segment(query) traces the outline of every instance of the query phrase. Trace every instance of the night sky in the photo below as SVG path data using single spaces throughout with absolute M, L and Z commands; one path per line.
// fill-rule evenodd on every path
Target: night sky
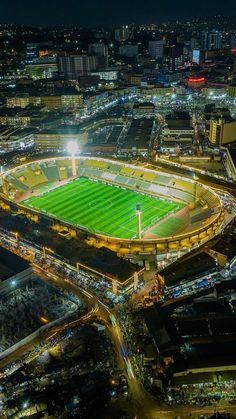
M 66 24 L 72 23 L 84 25 L 97 25 L 102 24 L 113 25 L 121 23 L 138 23 L 161 22 L 168 19 L 183 18 L 191 18 L 197 16 L 212 16 L 216 14 L 231 15 L 236 15 L 236 4 L 235 0 L 151 0 L 50 0 L 1 0 L 0 11 L 0 22 L 18 23 L 36 25 L 49 25 L 65 23 Z

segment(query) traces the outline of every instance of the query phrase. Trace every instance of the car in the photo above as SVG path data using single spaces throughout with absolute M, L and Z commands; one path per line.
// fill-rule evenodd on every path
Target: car
M 121 385 L 127 385 L 127 380 L 125 376 L 126 375 L 121 375 L 120 377 L 120 381 Z
M 110 394 L 111 394 L 111 397 L 116 398 L 117 398 L 117 393 L 116 389 L 113 389 Z
M 123 396 L 128 396 L 128 389 L 127 385 L 126 385 L 122 387 L 122 393 L 125 395 Z

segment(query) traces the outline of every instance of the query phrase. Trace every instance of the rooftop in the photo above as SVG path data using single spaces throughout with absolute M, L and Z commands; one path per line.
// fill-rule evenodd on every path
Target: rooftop
M 42 220 L 37 229 L 33 229 L 31 224 L 25 217 L 19 216 L 12 217 L 4 212 L 5 213 L 0 213 L 0 222 L 7 230 L 18 231 L 20 235 L 31 241 L 37 242 L 40 246 L 44 246 L 50 243 L 50 247 L 54 249 L 55 253 L 67 260 L 75 266 L 77 262 L 89 267 L 101 273 L 111 277 L 116 278 L 121 282 L 125 281 L 129 278 L 136 272 L 140 270 L 138 266 L 124 259 L 119 258 L 116 253 L 106 248 L 97 248 L 90 246 L 86 243 L 86 235 L 83 231 L 77 239 L 68 240 L 60 236 L 48 228 L 47 220 Z
M 62 134 L 66 135 L 66 134 L 70 135 L 74 135 L 79 133 L 81 129 L 80 126 L 81 125 L 66 126 L 68 125 L 61 125 L 54 129 L 43 130 L 41 131 L 40 132 L 41 135 L 46 134 L 46 135 L 53 134 Z
M 0 108 L 0 116 L 22 116 L 31 116 L 38 115 L 42 116 L 42 111 L 41 113 L 42 107 L 37 106 L 29 106 L 25 108 L 16 107 L 14 108 L 10 108 L 4 107 Z
M 140 103 L 135 103 L 133 107 L 134 109 L 145 108 L 150 108 L 154 109 L 155 107 L 155 105 L 151 102 L 144 102 Z
M 230 155 L 235 167 L 236 167 L 236 142 L 235 142 L 233 147 L 228 147 L 228 148 Z M 236 136 L 236 133 L 235 134 Z
M 2 125 L 4 126 L 0 126 L 0 138 L 3 139 L 10 138 L 11 136 L 11 139 L 15 137 L 16 138 L 23 137 L 31 134 L 35 132 L 35 129 L 31 128 L 16 128 L 12 126 L 7 126 Z
M 196 276 L 201 274 L 216 267 L 216 263 L 214 259 L 205 252 L 201 252 L 192 256 L 185 256 L 181 258 L 177 261 L 172 264 L 168 267 L 160 271 L 160 275 L 164 277 L 167 285 L 172 285 L 184 280 L 192 279 Z
M 3 281 L 29 268 L 29 265 L 25 260 L 11 252 L 1 247 L 0 248 L 0 281 Z
M 132 122 L 122 147 L 124 149 L 130 149 L 134 148 L 143 149 L 148 149 L 150 138 L 152 132 L 153 124 L 153 119 L 149 119 L 142 118 L 138 119 L 134 119 Z
M 168 119 L 166 116 L 166 122 L 167 124 L 169 129 L 174 130 L 184 130 L 188 129 L 188 130 L 192 129 L 190 122 L 190 120 L 178 119 Z
M 149 331 L 156 343 L 156 346 L 163 355 L 172 355 L 175 363 L 171 364 L 171 374 L 177 374 L 185 380 L 187 372 L 205 373 L 209 372 L 214 373 L 216 367 L 223 371 L 231 372 L 235 363 L 236 337 L 234 324 L 236 318 L 230 297 L 234 295 L 234 291 L 228 281 L 224 281 L 224 286 L 222 289 L 222 283 L 216 285 L 214 289 L 206 289 L 204 292 L 200 291 L 191 298 L 184 298 L 177 307 L 175 300 L 170 300 L 168 305 L 165 303 L 156 303 L 152 306 L 145 309 L 143 313 Z M 194 378 L 191 374 L 190 382 L 199 382 L 199 377 Z

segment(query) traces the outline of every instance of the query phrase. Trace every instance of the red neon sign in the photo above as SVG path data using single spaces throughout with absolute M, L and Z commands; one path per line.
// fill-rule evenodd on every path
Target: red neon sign
M 191 82 L 195 82 L 196 83 L 205 81 L 205 77 L 201 77 L 197 78 L 191 77 L 193 78 L 189 78 L 188 81 Z

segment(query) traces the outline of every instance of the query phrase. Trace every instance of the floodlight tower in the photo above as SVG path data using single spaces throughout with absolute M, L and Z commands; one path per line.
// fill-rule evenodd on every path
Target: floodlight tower
M 196 205 L 197 197 L 197 183 L 196 181 L 199 179 L 198 176 L 197 176 L 194 174 L 193 178 L 195 182 L 194 181 L 194 189 L 193 193 L 194 197 L 194 205 Z
M 141 239 L 142 237 L 142 233 L 141 218 L 141 214 L 142 214 L 141 210 L 141 206 L 142 205 L 138 204 L 136 206 L 136 212 L 138 227 L 138 238 Z
M 67 149 L 71 156 L 72 172 L 72 176 L 75 177 L 76 175 L 76 165 L 75 156 L 78 150 L 78 145 L 76 141 L 69 141 L 67 145 Z

